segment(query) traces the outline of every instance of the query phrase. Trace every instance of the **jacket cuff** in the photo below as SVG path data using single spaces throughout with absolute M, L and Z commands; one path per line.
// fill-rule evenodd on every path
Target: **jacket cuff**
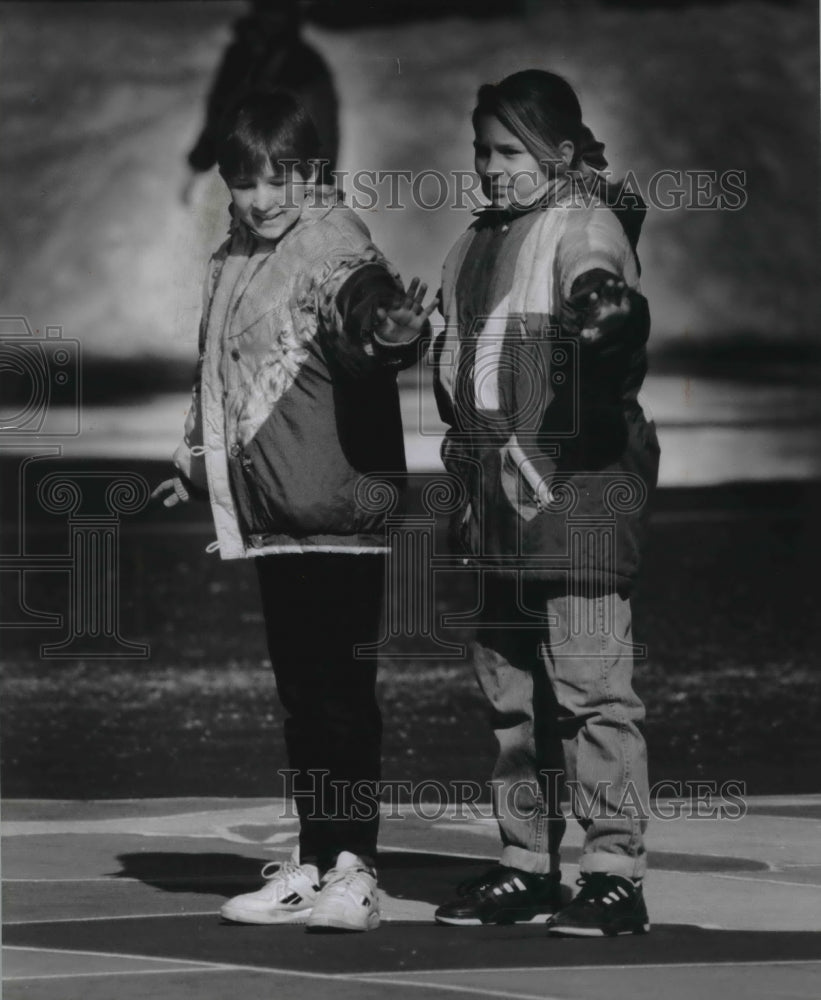
M 337 290 L 333 298 L 335 319 L 331 333 L 331 341 L 338 359 L 354 374 L 370 374 L 378 368 L 399 369 L 410 366 L 420 358 L 420 338 L 430 335 L 428 325 L 418 335 L 407 341 L 396 343 L 379 338 L 376 333 L 378 309 L 388 309 L 404 293 L 401 284 L 380 262 L 365 262 L 351 271 Z
M 431 326 L 428 320 L 415 335 L 405 340 L 399 341 L 388 341 L 381 338 L 374 329 L 371 333 L 371 337 L 375 350 L 376 357 L 388 364 L 400 368 L 407 367 L 420 360 L 427 349 L 431 336 Z
M 627 291 L 631 308 L 619 325 L 610 331 L 606 337 L 591 344 L 582 344 L 584 351 L 588 353 L 606 354 L 614 350 L 634 350 L 644 345 L 648 339 L 650 327 L 649 311 L 645 297 L 639 292 L 628 286 Z M 565 335 L 577 336 L 584 327 L 588 314 L 588 297 L 593 292 L 599 294 L 608 280 L 623 281 L 618 275 L 604 269 L 594 268 L 581 275 L 574 280 L 570 295 L 561 310 L 560 323 Z

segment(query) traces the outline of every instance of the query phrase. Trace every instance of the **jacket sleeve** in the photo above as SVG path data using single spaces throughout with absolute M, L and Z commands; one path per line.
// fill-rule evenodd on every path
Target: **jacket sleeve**
M 215 254 L 209 266 L 208 276 L 204 285 L 203 294 L 202 317 L 200 323 L 198 342 L 198 358 L 195 371 L 191 403 L 185 422 L 183 440 L 175 451 L 172 460 L 176 469 L 192 496 L 198 499 L 208 499 L 208 483 L 204 455 L 204 445 L 201 394 L 201 382 L 205 348 L 208 311 L 215 278 L 214 263 L 217 256 Z
M 192 496 L 198 499 L 208 499 L 208 484 L 204 456 L 201 402 L 201 374 L 203 358 L 204 337 L 201 329 L 200 338 L 200 353 L 196 368 L 191 404 L 185 422 L 183 440 L 173 454 L 173 464 Z
M 646 344 L 650 328 L 650 319 L 647 301 L 636 289 L 629 288 L 627 292 L 630 310 L 598 340 L 592 343 L 579 340 L 579 371 L 577 404 L 583 437 L 587 445 L 583 458 L 595 468 L 617 459 L 627 445 L 627 428 L 623 412 L 623 402 L 638 392 L 647 370 Z M 581 275 L 574 281 L 571 294 L 562 311 L 562 328 L 566 334 L 577 335 L 584 325 L 588 309 L 588 298 L 591 292 L 600 290 L 606 281 L 619 277 L 611 272 L 593 269 Z
M 639 290 L 637 257 L 617 215 L 608 208 L 602 208 L 580 215 L 576 224 L 569 224 L 558 248 L 556 273 L 560 288 L 560 323 L 565 333 L 571 336 L 578 335 L 588 316 L 588 297 L 593 292 L 599 292 L 608 280 L 623 281 L 628 287 L 630 310 L 620 324 L 613 324 L 608 336 L 591 345 L 584 345 L 584 351 L 605 355 L 613 350 L 634 350 L 645 345 L 649 331 L 649 314 L 646 301 Z
M 613 326 L 606 336 L 590 345 L 583 345 L 585 350 L 603 357 L 626 350 L 632 351 L 645 346 L 649 335 L 650 323 L 649 309 L 646 298 L 636 289 L 628 288 L 627 293 L 630 309 L 618 324 Z M 573 282 L 569 296 L 562 306 L 560 322 L 564 333 L 576 337 L 584 327 L 587 318 L 589 297 L 592 292 L 599 293 L 608 280 L 623 280 L 619 274 L 605 268 L 592 268 L 579 275 Z
M 324 343 L 335 360 L 351 375 L 364 376 L 382 369 L 400 370 L 415 363 L 425 350 L 430 337 L 430 327 L 427 321 L 418 334 L 402 342 L 389 342 L 378 337 L 377 308 L 388 309 L 404 291 L 401 282 L 379 261 L 360 262 L 346 260 L 339 263 L 320 284 L 317 297 L 317 310 Z

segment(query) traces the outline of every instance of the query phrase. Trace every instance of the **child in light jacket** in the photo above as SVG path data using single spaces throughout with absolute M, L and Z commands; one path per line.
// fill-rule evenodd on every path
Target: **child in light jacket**
M 444 464 L 465 486 L 466 503 L 454 522 L 454 542 L 480 572 L 483 599 L 474 660 L 479 683 L 489 703 L 499 747 L 493 785 L 502 845 L 500 864 L 435 913 L 440 924 L 471 924 L 548 921 L 551 933 L 585 936 L 644 932 L 649 926 L 641 882 L 646 866 L 644 836 L 648 805 L 646 750 L 638 725 L 645 711 L 631 684 L 633 661 L 630 596 L 640 562 L 650 495 L 656 483 L 659 448 L 636 397 L 645 374 L 649 314 L 640 287 L 636 244 L 642 211 L 605 182 L 603 148 L 584 125 L 577 96 L 563 78 L 530 69 L 481 88 L 473 115 L 475 166 L 490 205 L 457 243 L 444 264 L 442 298 L 446 328 L 434 344 L 435 388 L 442 418 L 449 426 L 443 449 Z M 559 849 L 565 826 L 560 799 L 566 789 L 585 834 L 580 866 L 581 890 L 571 902 L 560 883 Z
M 264 888 L 230 899 L 221 910 L 226 920 L 250 923 L 306 923 L 310 929 L 369 930 L 380 923 L 375 871 L 382 720 L 375 694 L 376 665 L 356 657 L 353 647 L 377 642 L 387 549 L 382 515 L 368 502 L 363 476 L 402 473 L 405 467 L 396 373 L 417 360 L 429 327 L 424 286 L 414 279 L 406 293 L 394 269 L 371 240 L 367 228 L 333 191 L 314 182 L 320 143 L 311 119 L 291 95 L 261 93 L 246 96 L 230 115 L 218 152 L 219 169 L 232 197 L 230 235 L 213 256 L 206 281 L 197 379 L 183 442 L 175 454 L 176 475 L 154 491 L 169 507 L 196 494 L 209 496 L 221 558 L 252 558 L 258 574 L 269 649 L 279 697 L 286 711 L 285 740 L 300 824 L 299 844 L 286 864 L 266 866 Z

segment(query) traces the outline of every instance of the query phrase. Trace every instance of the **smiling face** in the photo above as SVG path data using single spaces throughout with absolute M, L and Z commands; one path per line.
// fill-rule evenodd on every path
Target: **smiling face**
M 547 171 L 528 150 L 519 138 L 502 125 L 496 117 L 487 115 L 479 118 L 476 124 L 474 145 L 475 169 L 480 178 L 483 192 L 491 201 L 494 207 L 502 209 L 527 205 L 534 192 L 548 179 Z
M 227 183 L 231 194 L 236 218 L 243 223 L 257 236 L 265 240 L 275 241 L 282 237 L 299 219 L 303 211 L 307 195 L 307 182 L 297 170 L 286 171 L 276 170 L 270 162 L 255 176 L 240 176 L 231 178 Z

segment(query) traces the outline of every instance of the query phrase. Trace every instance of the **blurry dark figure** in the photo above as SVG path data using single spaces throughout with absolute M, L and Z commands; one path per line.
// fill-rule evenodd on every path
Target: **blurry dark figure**
M 249 0 L 250 11 L 235 22 L 233 39 L 223 57 L 208 94 L 204 127 L 186 159 L 191 171 L 183 188 L 182 197 L 184 203 L 190 203 L 197 177 L 214 167 L 223 118 L 243 94 L 254 90 L 277 89 L 290 91 L 308 112 L 319 132 L 322 158 L 327 161 L 320 174 L 322 183 L 330 182 L 338 154 L 338 104 L 333 79 L 322 57 L 300 39 L 300 17 L 297 0 Z
M 503 4 L 496 0 L 344 0 L 303 0 L 302 6 L 311 22 L 334 28 L 350 28 L 364 25 L 395 24 L 405 21 L 451 17 L 490 18 L 512 18 L 526 14 L 529 3 L 535 5 L 535 0 L 507 0 Z M 565 5 L 569 0 L 561 0 Z

